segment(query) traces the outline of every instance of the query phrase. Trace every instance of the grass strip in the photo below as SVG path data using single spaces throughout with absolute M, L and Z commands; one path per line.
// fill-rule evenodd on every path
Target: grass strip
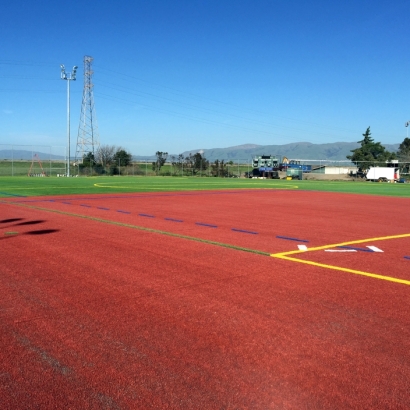
M 57 210 L 44 208 L 21 203 L 5 202 L 5 203 L 19 206 L 31 209 L 39 210 L 63 215 L 75 217 L 108 224 L 116 226 L 120 226 L 124 227 L 157 234 L 184 239 L 197 242 L 213 245 L 230 249 L 251 253 L 266 256 L 271 256 L 270 252 L 265 252 L 248 248 L 241 247 L 233 245 L 185 235 L 149 228 L 129 224 L 85 215 L 78 214 Z

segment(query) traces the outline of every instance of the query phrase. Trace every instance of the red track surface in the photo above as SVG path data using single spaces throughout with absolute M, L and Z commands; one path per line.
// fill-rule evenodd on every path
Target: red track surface
M 230 193 L 185 193 L 161 196 L 149 194 L 55 198 L 53 203 L 40 198 L 12 200 L 17 204 L 0 202 L 0 355 L 2 366 L 0 373 L 0 402 L 6 408 L 242 409 L 297 408 L 410 408 L 410 286 L 331 268 L 335 266 L 361 272 L 410 280 L 410 237 L 395 237 L 410 234 L 410 200 L 310 192 L 255 191 Z M 368 241 L 350 246 L 364 249 L 371 245 L 379 247 L 384 253 L 364 252 L 332 253 L 321 250 L 290 255 L 299 261 L 291 261 L 224 247 L 229 245 L 276 254 L 296 250 L 299 243 L 311 248 L 363 239 Z M 183 238 L 145 231 L 138 226 L 193 237 Z M 310 242 L 281 239 L 276 236 L 302 239 Z M 327 266 L 308 265 L 300 261 L 309 261 Z M 221 243 L 210 244 L 197 239 Z

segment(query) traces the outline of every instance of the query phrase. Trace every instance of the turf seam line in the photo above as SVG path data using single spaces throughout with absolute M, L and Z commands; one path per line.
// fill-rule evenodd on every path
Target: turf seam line
M 1 195 L 4 195 L 14 197 L 18 197 L 27 198 L 27 196 L 23 195 L 15 194 L 4 192 L 0 192 Z
M 266 252 L 218 242 L 200 238 L 193 237 L 185 235 L 177 234 L 176 233 L 149 228 L 113 221 L 103 219 L 90 216 L 72 213 L 51 209 L 44 208 L 15 202 L 8 203 L 11 204 L 28 208 L 33 209 L 74 217 L 85 219 L 92 221 L 105 223 L 116 226 L 120 226 L 124 227 L 157 234 L 174 237 L 207 244 L 226 248 L 260 255 L 265 256 L 273 256 L 268 252 Z
M 277 238 L 282 239 L 295 241 L 307 243 L 310 241 L 296 238 L 294 238 L 282 236 L 276 236 Z

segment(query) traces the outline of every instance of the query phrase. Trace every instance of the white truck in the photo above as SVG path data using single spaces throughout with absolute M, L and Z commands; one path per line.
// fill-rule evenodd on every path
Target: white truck
M 370 167 L 368 171 L 367 172 L 366 177 L 367 181 L 388 182 L 396 182 L 400 179 L 399 173 L 399 169 L 394 167 Z

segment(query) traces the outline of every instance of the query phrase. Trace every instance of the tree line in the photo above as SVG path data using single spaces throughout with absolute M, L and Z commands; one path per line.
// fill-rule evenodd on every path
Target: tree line
M 387 151 L 384 146 L 382 146 L 380 142 L 375 142 L 371 136 L 370 125 L 366 130 L 361 141 L 357 142 L 361 145 L 357 149 L 351 150 L 352 154 L 347 156 L 348 159 L 357 164 L 360 172 L 363 172 L 376 164 L 380 165 L 381 163 L 385 163 L 393 160 L 397 160 L 401 163 L 401 167 L 408 171 L 410 160 L 410 139 L 406 137 L 399 147 L 397 153 Z
M 167 152 L 157 151 L 155 154 L 155 159 L 152 163 L 152 169 L 156 175 L 160 174 L 161 169 L 169 158 L 172 168 L 168 175 L 182 175 L 193 176 L 203 174 L 216 177 L 231 177 L 235 175 L 230 172 L 233 165 L 233 161 L 217 160 L 212 163 L 201 153 L 189 154 L 185 156 L 182 154 L 169 156 Z M 409 172 L 410 164 L 410 138 L 406 137 L 400 145 L 397 152 L 390 152 L 379 142 L 375 142 L 371 136 L 370 125 L 362 135 L 363 139 L 357 142 L 361 145 L 352 151 L 346 158 L 356 164 L 360 172 L 366 171 L 369 167 L 382 164 L 397 159 L 400 163 L 402 170 Z M 120 175 L 122 167 L 126 167 L 132 164 L 132 154 L 124 148 L 113 145 L 100 145 L 94 153 L 90 152 L 84 155 L 82 162 L 78 164 L 79 168 L 82 172 L 89 170 L 89 172 L 101 175 L 105 174 L 110 175 Z
M 121 171 L 121 167 L 128 167 L 132 162 L 132 154 L 123 148 L 112 145 L 100 145 L 95 152 L 89 152 L 83 156 L 82 163 L 78 164 L 80 171 L 83 173 L 89 169 L 89 172 L 101 175 L 105 174 L 110 175 L 119 175 Z
M 171 175 L 178 175 L 195 176 L 204 174 L 216 177 L 232 177 L 234 176 L 229 167 L 234 166 L 232 161 L 217 160 L 212 163 L 206 159 L 204 155 L 200 153 L 194 153 L 196 154 L 189 153 L 186 157 L 182 154 L 170 156 L 170 161 L 172 168 Z M 166 162 L 168 158 L 168 153 L 166 152 L 156 151 L 156 160 L 152 162 L 152 169 L 158 176 L 162 167 Z

